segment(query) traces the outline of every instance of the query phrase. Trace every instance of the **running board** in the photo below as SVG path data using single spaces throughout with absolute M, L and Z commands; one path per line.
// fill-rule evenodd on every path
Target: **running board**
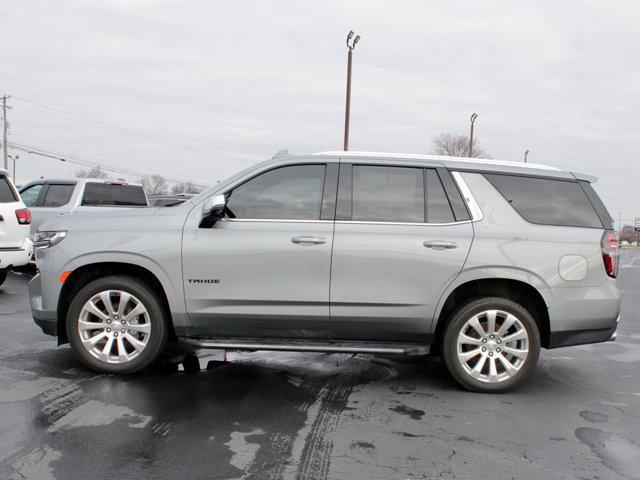
M 375 343 L 371 342 L 300 340 L 243 339 L 223 339 L 213 338 L 209 339 L 187 338 L 180 338 L 180 342 L 196 348 L 255 351 L 262 350 L 308 352 L 329 352 L 389 354 L 412 355 L 426 355 L 430 353 L 430 344 L 406 344 L 381 342 Z

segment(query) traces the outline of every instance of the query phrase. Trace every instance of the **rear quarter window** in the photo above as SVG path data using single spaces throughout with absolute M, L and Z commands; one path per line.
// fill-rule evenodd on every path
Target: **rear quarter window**
M 495 187 L 522 217 L 530 223 L 548 225 L 596 228 L 603 228 L 603 223 L 582 186 L 576 181 L 540 178 L 501 174 L 485 174 L 485 178 Z
M 83 206 L 147 206 L 147 201 L 142 186 L 133 185 L 111 184 L 107 183 L 89 182 L 85 186 L 82 202 Z
M 8 180 L 4 175 L 0 175 L 0 203 L 13 203 L 19 200 L 18 199 L 15 193 Z

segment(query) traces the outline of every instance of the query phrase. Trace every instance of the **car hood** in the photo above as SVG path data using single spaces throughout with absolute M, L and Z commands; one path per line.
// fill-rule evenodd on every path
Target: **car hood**
M 185 219 L 188 212 L 193 205 L 182 204 L 174 207 L 102 207 L 89 211 L 75 211 L 68 213 L 63 213 L 58 216 L 43 223 L 37 230 L 41 231 L 88 229 L 98 231 L 112 231 L 124 228 L 138 229 L 172 223 L 176 220 Z

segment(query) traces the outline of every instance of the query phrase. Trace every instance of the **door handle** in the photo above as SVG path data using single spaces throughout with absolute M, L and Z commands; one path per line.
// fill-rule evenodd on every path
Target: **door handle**
M 303 236 L 297 236 L 291 238 L 291 242 L 297 244 L 306 246 L 320 244 L 325 244 L 327 240 L 323 237 Z
M 424 241 L 422 246 L 436 250 L 440 250 L 451 249 L 457 248 L 457 243 L 450 241 Z

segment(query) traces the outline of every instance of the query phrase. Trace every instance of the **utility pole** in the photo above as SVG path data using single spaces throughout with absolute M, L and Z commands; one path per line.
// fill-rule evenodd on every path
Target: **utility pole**
M 17 155 L 13 156 L 9 155 L 9 158 L 12 158 L 13 162 L 13 182 L 15 185 L 16 181 L 16 163 L 19 158 L 19 155 Z
M 6 103 L 8 98 L 11 98 L 5 94 L 1 97 L 2 101 L 3 117 L 3 160 L 4 169 L 8 171 L 8 132 L 9 126 L 7 118 L 7 105 Z
M 619 215 L 618 231 L 621 236 L 622 232 L 622 213 L 620 210 Z
M 527 163 L 527 157 L 529 153 L 529 150 L 526 150 L 524 153 L 524 163 Z
M 351 85 L 352 59 L 352 55 L 356 45 L 359 41 L 361 37 L 357 34 L 353 40 L 354 32 L 350 31 L 347 36 L 346 43 L 348 50 L 347 80 L 346 91 L 345 123 L 344 132 L 344 139 L 343 150 L 348 152 L 349 144 L 349 133 L 350 111 Z
M 472 113 L 471 117 L 470 118 L 470 126 L 469 147 L 469 158 L 473 158 L 473 139 L 474 127 L 474 123 L 478 116 L 476 113 Z

